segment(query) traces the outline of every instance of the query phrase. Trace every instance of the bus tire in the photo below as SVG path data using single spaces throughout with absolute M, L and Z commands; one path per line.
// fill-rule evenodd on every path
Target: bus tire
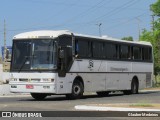
M 130 95 L 131 94 L 131 90 L 125 90 L 123 91 L 124 95 Z
M 131 85 L 131 94 L 138 94 L 139 84 L 138 83 L 138 79 L 133 78 Z
M 42 100 L 46 98 L 48 96 L 46 94 L 38 93 L 31 93 L 31 95 L 34 99 L 38 100 Z
M 122 92 L 126 95 L 134 94 L 138 94 L 139 84 L 138 85 L 138 80 L 135 76 L 135 79 L 134 77 L 131 83 L 131 89 L 129 90 L 125 90 Z
M 108 91 L 105 91 L 101 92 L 96 92 L 98 96 L 103 97 L 104 97 L 108 96 L 109 92 Z
M 67 94 L 66 97 L 69 99 L 73 100 L 74 99 L 78 99 L 82 97 L 83 95 L 84 90 L 84 86 L 83 86 L 82 82 L 81 82 L 78 80 L 77 80 L 73 82 L 72 89 L 72 93 L 71 94 Z

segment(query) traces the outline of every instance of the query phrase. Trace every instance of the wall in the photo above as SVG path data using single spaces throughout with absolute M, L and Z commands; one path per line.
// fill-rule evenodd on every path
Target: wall
M 8 72 L 3 72 L 3 64 L 0 64 L 0 83 L 3 84 L 1 83 L 6 83 L 9 79 L 10 73 Z

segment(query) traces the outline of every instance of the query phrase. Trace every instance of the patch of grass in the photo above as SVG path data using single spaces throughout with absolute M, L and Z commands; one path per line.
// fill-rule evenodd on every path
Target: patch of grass
M 130 107 L 154 107 L 154 104 L 152 104 L 147 100 L 141 100 L 136 103 L 131 104 Z
M 155 107 L 151 104 L 147 103 L 137 103 L 129 105 L 131 107 Z

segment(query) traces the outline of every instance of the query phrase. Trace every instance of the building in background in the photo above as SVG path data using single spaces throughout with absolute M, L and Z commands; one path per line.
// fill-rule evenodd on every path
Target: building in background
M 6 46 L 7 50 L 6 48 L 6 56 L 4 56 L 4 46 L 1 47 L 2 55 L 2 61 L 4 61 L 4 57 L 6 57 L 6 61 L 9 62 L 11 61 L 12 47 L 13 46 Z
M 12 46 L 6 46 L 6 54 L 4 57 L 4 46 L 1 47 L 2 55 L 2 59 L 1 57 L 2 61 L 1 63 L 3 64 L 3 72 L 9 72 L 10 70 L 10 66 L 12 51 Z M 7 59 L 4 59 L 5 58 Z

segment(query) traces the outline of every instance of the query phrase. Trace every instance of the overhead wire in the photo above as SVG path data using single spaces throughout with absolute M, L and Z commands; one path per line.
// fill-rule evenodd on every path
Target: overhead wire
M 119 12 L 121 12 L 121 10 L 123 10 L 129 7 L 137 2 L 139 0 L 131 0 L 127 2 L 117 8 L 114 9 L 108 12 L 103 15 L 96 18 L 97 19 L 93 19 L 90 21 L 85 22 L 82 24 L 89 24 L 94 23 L 94 24 L 98 22 L 97 20 L 100 20 L 98 21 L 102 20 L 103 17 L 107 17 L 107 15 L 114 15 Z M 112 13 L 117 12 L 115 14 Z M 82 25 L 81 27 L 83 27 Z M 117 10 L 118 10 L 119 11 L 117 11 Z
M 91 22 L 101 20 L 106 17 L 109 17 L 114 15 L 129 7 L 136 3 L 137 2 L 139 1 L 137 0 L 131 0 L 118 7 L 100 16 L 90 21 L 87 22 Z
M 68 7 L 66 7 L 60 11 L 58 12 L 57 10 L 56 14 L 53 15 L 49 17 L 44 19 L 42 22 L 45 22 L 51 19 L 52 18 L 54 17 L 52 16 L 56 17 L 62 15 L 63 13 L 64 12 L 70 9 L 76 5 L 79 0 L 75 0 L 75 2 L 74 3 L 70 3 L 66 6 Z M 48 26 L 39 26 L 40 23 L 35 22 L 37 23 L 35 24 L 30 25 L 35 27 L 30 27 L 22 29 L 18 29 L 14 30 L 15 29 L 8 30 L 11 31 L 21 31 L 33 29 L 44 29 L 50 27 Z M 28 0 L 34 2 L 40 2 L 38 1 L 40 0 Z M 52 27 L 58 27 L 63 25 L 56 25 Z M 40 1 L 41 2 L 48 2 L 46 1 Z
M 101 19 L 109 15 L 115 15 L 112 13 L 116 13 L 115 14 L 134 4 L 136 4 L 134 3 L 138 1 L 136 0 L 131 0 L 122 5 L 117 8 L 114 9 L 109 12 L 108 12 L 102 16 L 100 16 L 95 19 L 94 20 L 83 23 L 81 23 L 77 24 L 82 26 L 80 27 L 83 27 L 82 24 L 89 24 L 91 25 L 94 21 L 95 23 L 95 20 Z M 11 32 L 16 31 L 23 31 L 32 29 L 36 29 L 49 28 L 49 27 L 52 28 L 56 28 L 61 27 L 67 25 L 73 25 L 73 23 L 69 23 L 67 22 L 71 20 L 74 18 L 69 19 L 66 23 L 65 21 L 63 24 L 61 24 L 51 26 L 47 26 L 33 27 L 21 29 L 13 29 L 7 30 Z M 102 0 L 100 1 L 91 7 L 77 15 L 77 16 L 78 17 L 73 17 L 75 18 L 74 20 L 78 18 L 79 15 L 79 17 L 83 17 L 81 16 L 85 15 L 91 11 L 96 10 L 97 7 L 99 7 L 103 6 L 105 4 L 101 5 L 105 0 Z M 99 6 L 100 4 L 101 6 Z M 111 0 L 110 1 L 111 3 Z
M 71 20 L 74 20 L 78 18 L 76 17 L 79 17 L 83 15 L 85 12 L 85 15 L 87 11 L 88 12 L 93 9 L 97 7 L 99 5 L 105 1 L 106 0 L 101 0 L 101 1 L 97 3 L 91 7 L 77 15 L 77 16 L 72 18 L 61 24 L 56 25 L 52 26 L 44 26 L 36 27 L 32 27 L 21 29 L 11 29 L 7 31 L 13 31 L 11 32 L 16 31 L 22 31 L 26 30 L 35 29 L 46 28 L 50 27 L 54 28 L 64 26 Z M 73 5 L 73 4 L 72 3 L 72 5 Z M 65 8 L 65 10 L 66 10 L 66 9 Z
M 143 13 L 137 16 L 131 18 L 126 21 L 122 22 L 112 26 L 106 28 L 107 30 L 109 30 L 107 29 L 112 30 L 119 27 L 119 26 L 124 25 L 136 19 L 137 18 L 144 16 L 146 13 L 146 12 Z M 102 30 L 105 31 L 105 30 L 106 29 Z

